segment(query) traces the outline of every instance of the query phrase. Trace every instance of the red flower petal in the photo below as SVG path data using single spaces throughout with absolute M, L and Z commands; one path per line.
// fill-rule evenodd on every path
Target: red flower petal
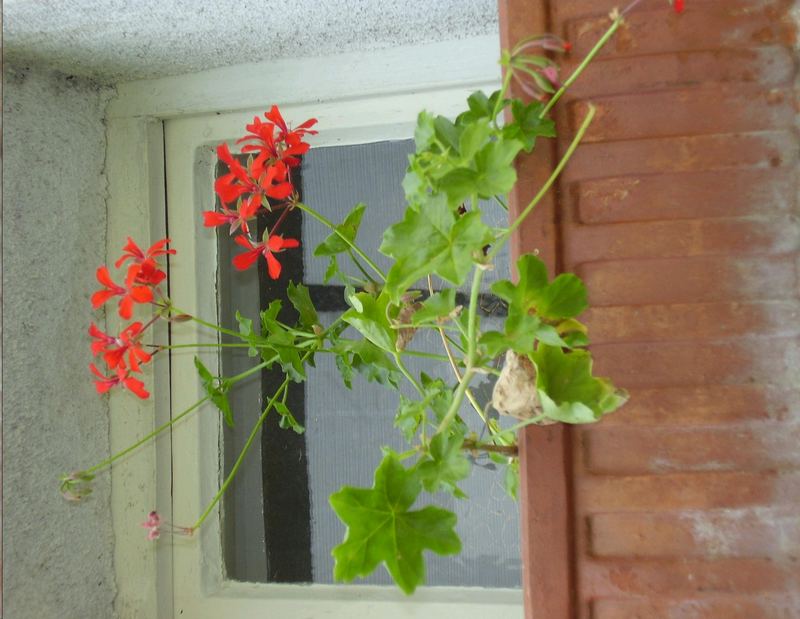
M 119 294 L 110 290 L 101 290 L 94 293 L 91 298 L 91 303 L 94 309 L 98 308 L 105 304 L 109 299 Z
M 118 313 L 123 319 L 128 320 L 131 318 L 133 309 L 133 300 L 128 294 L 120 300 L 118 308 Z
M 282 266 L 272 253 L 267 253 L 265 256 L 267 262 L 268 268 L 268 274 L 271 279 L 276 280 L 280 277 Z
M 287 198 L 293 191 L 293 186 L 290 182 L 286 182 L 271 186 L 265 190 L 266 194 L 271 197 L 279 200 Z
M 153 298 L 153 292 L 149 287 L 145 286 L 136 286 L 131 289 L 129 297 L 137 303 L 145 303 L 150 302 Z
M 137 396 L 142 399 L 147 399 L 150 395 L 148 391 L 145 390 L 143 382 L 137 379 L 130 377 L 128 377 L 122 380 L 125 387 Z
M 684 0 L 674 0 L 674 4 L 673 6 L 675 13 L 680 13 L 684 12 L 685 4 Z
M 249 268 L 257 259 L 259 254 L 259 250 L 251 250 L 251 251 L 240 254 L 234 257 L 232 261 L 233 265 L 239 270 L 245 270 Z
M 109 288 L 118 288 L 118 287 L 111 278 L 107 266 L 102 266 L 97 269 L 96 273 L 96 277 L 99 283 Z

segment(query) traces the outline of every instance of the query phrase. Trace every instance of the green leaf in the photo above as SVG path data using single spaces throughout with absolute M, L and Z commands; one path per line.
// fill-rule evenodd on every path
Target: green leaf
M 622 406 L 628 400 L 628 394 L 623 390 L 616 389 L 608 379 L 592 377 L 592 355 L 586 350 L 575 350 L 565 353 L 561 348 L 540 344 L 537 349 L 530 357 L 537 369 L 536 386 L 543 412 L 548 418 L 567 423 L 591 423 Z
M 434 273 L 456 285 L 461 285 L 473 266 L 473 256 L 480 253 L 481 248 L 493 239 L 492 231 L 481 221 L 479 212 L 474 211 L 457 218 L 448 205 L 444 195 L 433 196 L 418 212 L 407 208 L 403 221 L 389 227 L 384 233 L 380 251 L 396 261 L 388 273 L 385 290 L 390 294 L 392 302 L 398 303 L 403 293 L 413 284 L 426 275 Z
M 396 350 L 397 331 L 391 327 L 387 314 L 387 308 L 389 300 L 387 295 L 381 294 L 377 299 L 365 291 L 351 296 L 348 300 L 353 307 L 342 315 L 343 320 L 358 330 L 364 337 L 377 346 L 393 354 Z
M 490 198 L 495 195 L 502 195 L 507 193 L 514 187 L 517 177 L 513 162 L 516 156 L 523 147 L 523 143 L 517 140 L 498 140 L 485 145 L 475 156 L 476 176 L 476 190 L 481 198 Z
M 296 434 L 304 434 L 305 429 L 296 419 L 285 404 L 280 401 L 276 401 L 273 405 L 276 411 L 281 417 L 279 424 L 280 429 L 287 429 L 291 428 Z
M 413 471 L 406 470 L 395 455 L 390 453 L 385 456 L 376 471 L 372 489 L 345 487 L 330 496 L 330 503 L 337 515 L 347 528 L 344 541 L 333 549 L 332 554 L 335 560 L 334 576 L 337 580 L 349 582 L 356 578 L 370 575 L 382 562 L 399 587 L 410 595 L 425 579 L 423 550 L 429 550 L 441 555 L 457 554 L 461 549 L 461 543 L 455 531 L 456 517 L 452 512 L 433 506 L 414 511 L 410 510 L 421 490 L 421 483 Z
M 442 116 L 437 116 L 433 122 L 436 139 L 437 137 L 441 143 L 457 152 L 459 144 L 459 132 L 457 127 L 448 119 Z
M 451 493 L 458 498 L 466 498 L 465 494 L 458 488 L 457 483 L 469 476 L 471 465 L 461 449 L 464 439 L 463 435 L 448 436 L 443 432 L 434 436 L 431 440 L 428 456 L 416 464 L 419 476 L 426 491 L 431 493 L 443 490 Z
M 237 309 L 235 316 L 239 326 L 239 331 L 244 341 L 249 344 L 248 351 L 248 356 L 253 357 L 258 356 L 258 351 L 257 346 L 259 338 L 254 332 L 252 319 L 243 317 Z
M 338 356 L 337 365 L 346 385 L 350 388 L 352 379 L 352 371 L 355 370 L 371 382 L 376 382 L 388 386 L 397 387 L 402 377 L 399 371 L 388 354 L 367 340 L 360 339 L 355 341 L 344 340 L 337 342 L 334 348 Z
M 479 149 L 485 144 L 492 132 L 489 119 L 477 120 L 467 125 L 461 133 L 459 140 L 459 148 L 460 156 L 465 160 L 471 160 Z
M 514 458 L 507 464 L 504 477 L 504 488 L 507 494 L 514 500 L 518 500 L 519 486 L 520 481 L 519 472 L 519 458 Z
M 428 148 L 432 142 L 435 135 L 434 124 L 434 117 L 428 112 L 423 110 L 419 113 L 415 130 L 414 138 L 417 152 L 420 152 Z
M 203 384 L 205 390 L 209 398 L 222 414 L 224 420 L 229 427 L 233 427 L 234 423 L 232 411 L 227 397 L 227 393 L 231 386 L 229 381 L 223 378 L 218 378 L 212 375 L 210 371 L 204 366 L 198 357 L 194 357 L 194 363 Z
M 515 99 L 512 103 L 513 122 L 503 126 L 503 135 L 507 138 L 521 140 L 525 151 L 529 152 L 534 148 L 537 137 L 545 137 L 552 138 L 556 136 L 555 125 L 551 119 L 539 117 L 544 106 L 543 102 L 535 101 L 527 104 Z
M 449 317 L 455 312 L 456 289 L 447 288 L 439 292 L 435 293 L 423 302 L 418 310 L 413 315 L 411 321 L 413 325 L 419 325 L 424 323 L 438 321 Z
M 492 286 L 492 292 L 509 303 L 509 316 L 515 314 L 526 314 L 533 308 L 542 319 L 559 320 L 575 317 L 588 307 L 586 290 L 581 280 L 573 274 L 561 274 L 548 284 L 546 265 L 539 259 L 529 253 L 520 257 L 517 263 L 519 282 L 515 284 L 507 280 L 496 282 Z
M 259 347 L 263 361 L 272 361 L 277 354 L 279 364 L 288 377 L 295 382 L 303 382 L 306 377 L 304 364 L 299 350 L 296 345 L 295 336 L 287 330 L 278 322 L 277 317 L 281 307 L 280 301 L 273 301 L 266 310 L 261 312 L 262 329 L 264 345 Z
M 311 328 L 319 323 L 319 319 L 315 308 L 311 300 L 308 288 L 302 284 L 295 284 L 290 281 L 287 288 L 287 296 L 292 304 L 298 312 L 300 323 L 304 328 Z
M 365 204 L 359 202 L 348 214 L 343 223 L 334 228 L 341 234 L 333 232 L 319 245 L 315 248 L 314 255 L 319 256 L 333 255 L 342 253 L 352 248 L 342 237 L 343 236 L 352 243 L 354 242 L 359 229 L 364 212 L 366 208 Z

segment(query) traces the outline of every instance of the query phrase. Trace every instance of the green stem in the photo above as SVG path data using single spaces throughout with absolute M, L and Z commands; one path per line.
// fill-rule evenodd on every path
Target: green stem
M 191 528 L 192 532 L 199 528 L 220 500 L 235 476 L 254 441 L 269 412 L 273 407 L 281 393 L 286 390 L 291 379 L 287 376 L 268 403 L 247 439 L 229 474 L 212 500 L 198 519 Z M 342 319 L 338 317 L 319 337 L 320 343 L 326 336 Z M 266 362 L 231 379 L 240 379 L 260 366 L 269 364 Z M 315 352 L 311 350 L 305 353 L 301 359 L 302 364 Z
M 522 223 L 546 194 L 559 176 L 583 138 L 596 113 L 596 107 L 590 104 L 587 114 L 566 152 L 543 186 L 521 213 L 498 240 L 489 253 L 487 257 L 489 262 L 493 259 L 515 231 Z
M 509 88 L 511 80 L 513 76 L 513 71 L 510 67 L 506 67 L 502 85 L 499 94 L 492 112 L 492 121 L 496 129 L 498 129 L 497 116 L 499 114 L 505 94 Z
M 402 360 L 400 352 L 395 352 L 394 356 L 395 362 L 397 366 L 405 377 L 414 387 L 419 394 L 423 397 L 425 396 L 424 390 L 417 380 L 412 376 L 406 367 Z
M 353 252 L 352 249 L 348 249 L 348 254 L 351 259 L 360 272 L 365 276 L 370 283 L 377 286 L 378 282 L 373 278 L 365 268 L 361 262 Z
M 506 429 L 502 429 L 502 433 L 515 432 L 529 425 L 537 423 L 545 419 L 547 415 L 542 414 L 535 416 Z
M 198 408 L 204 403 L 209 400 L 209 396 L 207 396 L 192 405 L 174 418 L 158 427 L 137 442 L 117 453 L 88 469 L 83 472 L 88 473 L 93 473 L 106 467 L 133 451 L 159 434 L 172 426 L 189 414 Z
M 246 348 L 251 346 L 251 344 L 245 343 L 190 343 L 186 344 L 176 344 L 170 345 L 150 344 L 147 346 L 161 350 L 167 350 L 187 348 L 201 348 L 208 347 L 231 348 Z
M 172 305 L 167 308 L 172 313 L 188 316 L 193 321 L 201 325 L 216 331 L 241 339 L 242 335 L 241 333 L 227 329 L 213 323 L 208 322 L 178 308 Z
M 624 20 L 621 14 L 613 21 L 611 25 L 605 33 L 598 41 L 575 70 L 570 75 L 567 79 L 543 108 L 539 116 L 543 119 L 556 103 L 581 74 L 608 41 L 615 33 Z
M 268 403 L 251 432 L 229 474 L 212 500 L 198 519 L 191 527 L 192 530 L 197 530 L 207 518 L 222 497 L 238 471 L 246 455 L 251 447 L 269 412 L 273 407 L 279 396 L 287 387 L 290 379 L 286 377 L 273 396 Z
M 297 202 L 295 206 L 308 214 L 330 229 L 349 245 L 352 250 L 361 257 L 374 272 L 379 275 L 382 281 L 386 281 L 386 277 L 382 270 L 377 266 L 367 254 L 337 228 L 331 221 L 321 214 L 312 209 L 303 203 Z
M 477 324 L 477 310 L 479 293 L 484 270 L 477 266 L 474 270 L 468 312 L 468 323 L 466 363 L 465 373 L 455 392 L 450 407 L 436 430 L 436 435 L 445 430 L 456 416 L 471 381 L 475 373 L 474 364 L 475 365 L 477 344 L 476 340 Z

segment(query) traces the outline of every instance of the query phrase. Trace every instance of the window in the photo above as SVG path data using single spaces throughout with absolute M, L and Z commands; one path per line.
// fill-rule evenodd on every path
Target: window
M 401 452 L 407 448 L 392 421 L 397 405 L 397 393 L 356 376 L 352 391 L 345 388 L 332 358 L 319 354 L 308 383 L 291 385 L 288 406 L 307 430 L 302 436 L 279 429 L 276 416 L 268 417 L 259 447 L 251 452 L 225 501 L 223 522 L 226 575 L 233 580 L 294 583 L 333 583 L 331 549 L 342 540 L 344 528 L 330 508 L 327 497 L 343 485 L 369 486 L 380 455 L 376 443 L 380 441 Z M 384 227 L 397 219 L 405 204 L 401 183 L 414 142 L 410 139 L 311 149 L 294 179 L 303 200 L 337 222 L 359 201 L 368 204 L 360 235 L 361 245 L 374 254 Z M 502 477 L 488 459 L 480 459 L 463 487 L 471 499 L 467 502 L 440 494 L 434 502 L 455 511 L 465 550 L 457 558 L 427 554 L 427 584 L 512 588 L 520 586 L 519 524 L 518 505 L 503 492 Z M 230 255 L 239 251 L 225 230 L 218 232 L 220 315 L 226 327 L 234 324 L 237 309 L 258 325 L 260 312 L 277 299 L 292 313 L 284 288 L 288 280 L 306 283 L 323 322 L 327 323 L 346 308 L 343 286 L 334 281 L 325 283 L 326 260 L 313 257 L 313 249 L 330 232 L 313 220 L 304 222 L 300 211 L 293 211 L 281 226 L 286 237 L 302 239 L 302 250 L 282 254 L 283 271 L 279 281 L 268 279 L 260 262 L 258 270 L 239 272 L 230 265 Z M 284 378 L 280 371 L 266 371 L 232 394 L 235 415 L 252 417 L 225 431 L 223 453 L 229 470 L 265 402 Z M 233 376 L 254 364 L 243 349 L 227 348 L 222 352 L 222 373 Z M 422 330 L 415 335 L 412 349 L 441 354 L 437 332 Z M 413 374 L 421 371 L 454 381 L 441 365 L 413 357 L 407 361 Z M 487 203 L 482 206 L 490 223 L 502 224 L 507 215 L 499 206 Z M 391 585 L 391 580 L 382 568 L 361 583 Z M 485 322 L 503 308 L 487 295 L 484 305 Z M 492 384 L 487 379 L 476 391 L 487 403 Z M 278 212 L 262 217 L 260 232 L 279 216 Z M 500 267 L 500 273 L 487 277 L 486 292 L 493 278 L 505 277 L 507 268 Z M 465 406 L 464 419 L 474 419 L 474 413 Z M 508 264 L 506 253 L 497 264 Z M 362 440 L 367 442 L 369 449 L 359 449 Z M 389 264 L 378 255 L 382 268 Z
M 272 102 L 282 103 L 282 110 L 290 118 L 318 117 L 325 131 L 316 149 L 410 138 L 417 111 L 423 108 L 452 116 L 462 108 L 466 96 L 475 89 L 494 90 L 499 78 L 496 36 L 333 58 L 282 61 L 118 86 L 118 96 L 108 111 L 109 247 L 121 246 L 128 234 L 142 240 L 169 235 L 179 252 L 170 263 L 170 294 L 182 308 L 198 315 L 216 316 L 217 244 L 213 232 L 203 228 L 199 213 L 214 206 L 208 189 L 213 181 L 216 143 L 240 137 L 242 126 Z M 521 618 L 523 597 L 519 590 L 440 587 L 419 590 L 410 600 L 394 589 L 372 586 L 293 585 L 238 582 L 225 576 L 221 523 L 211 517 L 197 538 L 144 547 L 137 532 L 143 510 L 154 505 L 177 524 L 192 522 L 219 486 L 222 438 L 219 416 L 211 408 L 183 422 L 170 434 L 112 469 L 112 507 L 116 536 L 117 606 L 122 617 L 289 617 L 301 610 L 309 617 L 345 618 L 371 615 L 387 619 L 396 617 Z M 201 394 L 191 353 L 175 351 L 153 379 L 155 398 L 143 405 L 121 398 L 111 398 L 111 440 L 114 451 L 128 446 L 170 415 L 178 413 Z M 186 322 L 172 328 L 173 343 L 198 341 L 199 334 Z M 293 101 L 322 101 L 313 105 L 287 104 Z M 214 356 L 204 360 L 213 367 Z

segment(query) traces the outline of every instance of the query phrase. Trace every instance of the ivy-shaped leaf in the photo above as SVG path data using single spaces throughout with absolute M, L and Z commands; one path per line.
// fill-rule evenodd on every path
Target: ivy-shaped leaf
M 366 206 L 365 204 L 359 202 L 348 214 L 342 224 L 335 227 L 335 231 L 328 235 L 325 240 L 316 247 L 314 251 L 314 256 L 325 256 L 339 254 L 352 248 L 346 241 L 345 238 L 351 242 L 354 242 L 357 235 Z
M 506 124 L 503 128 L 504 137 L 521 141 L 525 152 L 531 152 L 534 148 L 537 137 L 545 137 L 552 138 L 556 137 L 555 123 L 549 118 L 539 118 L 544 106 L 543 102 L 533 101 L 527 104 L 518 100 L 513 100 L 512 105 L 513 122 Z
M 235 316 L 236 319 L 239 326 L 239 330 L 242 340 L 249 344 L 248 351 L 248 356 L 253 357 L 258 356 L 258 346 L 260 338 L 254 332 L 252 319 L 246 318 L 237 310 Z
M 344 541 L 331 551 L 335 560 L 334 579 L 347 582 L 371 574 L 382 562 L 399 587 L 410 595 L 425 580 L 424 550 L 429 550 L 441 555 L 457 554 L 461 549 L 461 543 L 455 531 L 456 517 L 452 512 L 431 506 L 418 510 L 410 510 L 421 490 L 421 483 L 414 471 L 405 469 L 394 454 L 388 453 L 376 470 L 372 488 L 344 487 L 330 497 L 330 503 L 337 515 L 347 528 Z
M 628 394 L 623 390 L 617 389 L 607 378 L 597 378 L 592 375 L 592 358 L 590 352 L 583 350 L 575 350 L 565 353 L 561 348 L 540 344 L 537 349 L 530 357 L 536 367 L 537 376 L 536 380 L 537 392 L 543 412 L 548 418 L 566 423 L 591 423 L 622 406 L 628 400 Z
M 455 302 L 456 300 L 456 290 L 452 288 L 447 288 L 432 295 L 422 303 L 420 308 L 413 314 L 411 320 L 412 324 L 417 325 L 432 322 L 437 322 L 452 316 L 456 310 Z
M 497 281 L 491 286 L 494 293 L 509 303 L 509 316 L 527 314 L 533 309 L 542 318 L 550 320 L 563 320 L 577 316 L 588 307 L 586 290 L 581 280 L 573 274 L 561 274 L 548 284 L 546 265 L 538 258 L 530 253 L 520 257 L 517 263 L 519 282 L 515 284 L 508 280 Z
M 451 493 L 457 498 L 466 498 L 465 494 L 458 488 L 457 483 L 469 476 L 471 465 L 461 448 L 464 440 L 463 435 L 458 434 L 450 436 L 443 432 L 434 436 L 431 440 L 427 457 L 419 461 L 416 466 L 418 474 L 426 491 L 431 493 L 443 490 Z
M 317 312 L 311 300 L 308 288 L 302 284 L 296 284 L 290 281 L 287 288 L 287 296 L 292 304 L 298 312 L 300 325 L 307 329 L 310 329 L 319 323 Z
M 380 251 L 396 261 L 388 273 L 385 290 L 389 293 L 393 303 L 398 303 L 403 293 L 413 284 L 427 274 L 434 273 L 453 284 L 460 286 L 472 268 L 475 255 L 480 254 L 481 248 L 493 239 L 492 231 L 481 221 L 480 213 L 474 211 L 457 218 L 449 206 L 444 196 L 432 196 L 418 211 L 407 209 L 403 221 L 389 227 L 384 233 Z
M 353 307 L 342 315 L 342 320 L 354 327 L 366 338 L 375 345 L 393 354 L 396 350 L 397 330 L 393 329 L 387 316 L 387 309 L 389 302 L 388 295 L 381 294 L 377 299 L 369 293 L 363 292 L 349 296 L 348 301 Z
M 279 427 L 282 429 L 287 429 L 291 428 L 296 434 L 304 434 L 305 429 L 296 419 L 285 404 L 280 401 L 276 401 L 273 406 L 276 411 L 280 416 Z
M 234 425 L 233 414 L 228 400 L 227 393 L 230 388 L 230 382 L 222 377 L 215 377 L 211 373 L 202 363 L 198 357 L 194 357 L 194 362 L 203 385 L 206 392 L 213 404 L 220 410 L 227 425 L 231 427 Z
M 334 351 L 338 354 L 336 363 L 345 384 L 348 388 L 352 388 L 352 382 L 353 370 L 364 376 L 367 380 L 396 388 L 400 382 L 402 376 L 390 357 L 382 350 L 366 339 L 353 340 L 341 340 L 335 344 Z

